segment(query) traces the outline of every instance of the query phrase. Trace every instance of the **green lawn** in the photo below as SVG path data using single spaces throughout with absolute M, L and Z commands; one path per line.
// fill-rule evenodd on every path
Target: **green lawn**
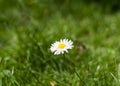
M 120 11 L 111 13 L 107 7 L 106 11 L 102 6 L 103 5 L 98 5 L 94 3 L 89 4 L 84 2 L 78 3 L 80 2 L 71 2 L 70 4 L 68 0 L 64 3 L 58 3 L 53 0 L 49 1 L 50 0 L 12 0 L 11 1 L 0 0 L 0 86 L 120 86 Z M 74 48 L 65 54 L 65 59 L 63 54 L 57 56 L 50 52 L 50 48 L 51 44 L 59 40 L 66 38 L 74 42 Z

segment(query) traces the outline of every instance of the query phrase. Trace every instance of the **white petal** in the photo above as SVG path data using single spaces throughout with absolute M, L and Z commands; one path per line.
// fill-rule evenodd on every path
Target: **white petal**
M 62 39 L 59 41 L 57 41 L 51 45 L 50 49 L 52 53 L 53 51 L 54 55 L 65 54 L 63 53 L 68 52 L 68 49 L 72 49 L 74 46 L 73 47 L 73 42 L 72 41 L 67 39 L 63 39 L 62 41 Z M 63 43 L 67 46 L 62 49 L 58 48 L 58 45 L 62 43 Z

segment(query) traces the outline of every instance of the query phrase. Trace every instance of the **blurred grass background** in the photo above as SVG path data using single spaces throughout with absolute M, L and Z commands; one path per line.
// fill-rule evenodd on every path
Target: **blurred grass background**
M 104 0 L 0 0 L 0 86 L 120 86 L 120 70 L 119 66 L 120 56 L 120 39 L 119 41 L 120 35 L 120 11 L 119 13 L 120 5 L 120 0 L 108 0 L 110 1 Z M 63 59 L 63 55 L 55 56 L 49 50 L 51 43 L 62 38 L 66 38 L 70 39 L 74 41 L 74 49 L 70 50 L 69 54 L 66 54 L 66 59 Z M 80 77 L 76 76 L 74 68 Z

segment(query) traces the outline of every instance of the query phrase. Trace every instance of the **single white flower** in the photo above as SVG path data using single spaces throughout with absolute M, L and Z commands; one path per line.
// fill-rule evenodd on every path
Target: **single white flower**
M 73 47 L 73 42 L 72 41 L 67 39 L 63 39 L 62 41 L 62 39 L 59 41 L 57 41 L 51 45 L 50 49 L 54 54 L 55 55 L 64 54 L 64 52 L 68 52 L 68 49 L 72 49 Z

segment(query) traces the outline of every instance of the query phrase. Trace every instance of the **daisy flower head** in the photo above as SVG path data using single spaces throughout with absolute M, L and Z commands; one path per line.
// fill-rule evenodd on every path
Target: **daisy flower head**
M 66 39 L 62 39 L 59 41 L 57 41 L 51 45 L 50 50 L 55 54 L 53 55 L 65 54 L 63 53 L 68 52 L 68 50 L 73 48 L 73 42 L 70 40 Z

